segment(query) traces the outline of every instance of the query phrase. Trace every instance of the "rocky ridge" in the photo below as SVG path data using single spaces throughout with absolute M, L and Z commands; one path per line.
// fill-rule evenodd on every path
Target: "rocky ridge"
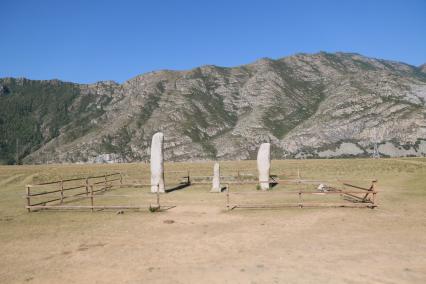
M 352 53 L 320 53 L 315 54 L 299 54 L 275 60 L 263 58 L 253 63 L 231 68 L 204 66 L 186 71 L 161 70 L 141 75 L 120 84 L 109 81 L 92 84 L 76 84 L 57 81 L 36 81 L 8 78 L 0 79 L 0 130 L 5 133 L 0 142 L 0 160 L 11 162 L 18 152 L 19 159 L 25 163 L 68 162 L 107 162 L 144 161 L 148 159 L 151 136 L 158 131 L 165 133 L 165 159 L 175 161 L 219 159 L 253 159 L 260 142 L 271 142 L 272 158 L 314 158 L 364 156 L 371 156 L 375 143 L 382 156 L 426 156 L 426 77 L 425 66 L 416 67 L 403 63 L 366 57 Z M 20 115 L 9 115 L 12 110 Z

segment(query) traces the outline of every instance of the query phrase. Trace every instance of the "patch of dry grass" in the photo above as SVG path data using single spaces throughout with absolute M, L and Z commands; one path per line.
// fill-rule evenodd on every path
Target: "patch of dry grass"
M 299 209 L 289 208 L 278 210 L 240 210 L 225 212 L 225 195 L 209 193 L 210 185 L 195 185 L 163 195 L 162 200 L 178 206 L 162 213 L 128 212 L 118 215 L 113 212 L 37 212 L 28 214 L 24 208 L 24 185 L 61 178 L 81 177 L 119 171 L 123 173 L 125 182 L 149 182 L 149 164 L 15 166 L 0 166 L 0 268 L 0 283 L 7 283 L 71 283 L 97 280 L 102 283 L 130 282 L 181 283 L 203 282 L 208 283 L 240 282 L 275 283 L 289 282 L 308 283 L 316 282 L 339 283 L 426 283 L 426 161 L 423 157 L 402 159 L 378 159 L 286 160 L 272 162 L 272 173 L 283 179 L 296 177 L 298 170 L 304 179 L 320 180 L 333 184 L 338 179 L 346 179 L 367 187 L 372 179 L 378 179 L 380 208 L 376 209 Z M 213 162 L 194 163 L 166 163 L 166 181 L 168 189 L 179 183 L 184 173 L 170 173 L 170 171 L 191 171 L 191 175 L 212 175 Z M 221 175 L 255 174 L 256 161 L 221 162 Z M 133 189 L 127 188 L 116 194 L 135 194 L 135 198 L 118 200 L 132 204 L 151 201 L 154 196 L 147 193 L 149 189 Z M 256 184 L 231 186 L 234 191 L 254 192 L 241 198 L 247 202 L 256 201 Z M 281 183 L 267 195 L 269 202 L 281 198 L 280 192 L 290 189 Z M 101 202 L 117 202 L 109 199 Z

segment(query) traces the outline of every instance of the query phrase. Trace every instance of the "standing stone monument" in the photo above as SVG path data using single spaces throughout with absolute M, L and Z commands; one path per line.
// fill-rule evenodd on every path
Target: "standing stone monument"
M 268 190 L 269 188 L 270 166 L 270 143 L 262 143 L 259 149 L 257 157 L 257 164 L 259 176 L 259 180 L 260 188 L 263 190 Z
M 164 137 L 163 133 L 159 132 L 152 137 L 151 150 L 151 157 L 150 161 L 151 173 L 151 192 L 158 192 L 157 191 L 164 193 L 165 191 L 164 176 L 163 153 L 163 145 Z
M 218 162 L 217 161 L 214 165 L 213 174 L 212 184 L 212 188 L 210 192 L 221 192 L 220 179 L 220 166 Z

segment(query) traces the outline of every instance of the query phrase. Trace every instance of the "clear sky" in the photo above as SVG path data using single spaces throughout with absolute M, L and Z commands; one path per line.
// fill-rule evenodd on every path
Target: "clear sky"
M 178 0 L 125 1 L 93 0 L 0 0 L 0 77 L 26 77 L 32 79 L 56 79 L 85 83 L 89 83 L 101 80 L 112 80 L 122 82 L 142 73 L 162 69 L 182 70 L 208 64 L 224 66 L 235 66 L 250 63 L 261 57 L 279 58 L 301 52 L 336 51 L 356 52 L 368 56 L 405 62 L 414 65 L 426 64 L 426 0 L 406 0 L 300 1 Z

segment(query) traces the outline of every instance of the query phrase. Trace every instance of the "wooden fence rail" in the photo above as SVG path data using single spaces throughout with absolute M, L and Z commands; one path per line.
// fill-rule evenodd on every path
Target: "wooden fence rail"
M 361 190 L 350 190 L 338 189 L 330 187 L 328 191 L 306 191 L 308 190 L 288 191 L 283 190 L 279 191 L 267 191 L 245 192 L 231 192 L 230 189 L 229 183 L 227 183 L 226 190 L 226 206 L 227 210 L 232 210 L 236 208 L 248 208 L 252 209 L 261 208 L 271 208 L 294 207 L 304 208 L 305 207 L 352 207 L 356 208 L 365 207 L 373 209 L 378 207 L 376 195 L 378 194 L 376 187 L 377 180 L 373 180 L 369 189 L 359 186 L 346 183 L 343 185 L 352 187 Z M 259 204 L 247 203 L 245 204 L 231 203 L 231 195 L 245 195 L 249 194 L 266 195 L 271 192 L 278 193 L 285 195 L 289 195 L 293 194 L 298 195 L 298 202 L 278 203 Z M 325 202 L 305 202 L 303 196 L 306 195 L 328 195 L 331 194 L 337 194 L 346 197 L 348 196 L 355 200 L 355 202 L 343 202 L 339 203 Z M 362 197 L 357 195 L 358 194 L 364 195 Z
M 56 207 L 64 207 L 63 203 L 65 199 L 74 198 L 80 198 L 84 195 L 89 196 L 89 189 L 93 200 L 94 193 L 110 189 L 117 185 L 112 183 L 118 181 L 122 184 L 122 173 L 112 173 L 101 175 L 78 178 L 63 179 L 59 180 L 34 184 L 30 184 L 26 186 L 26 208 L 28 212 L 38 209 L 52 207 L 46 204 L 58 201 L 61 203 Z M 37 203 L 31 203 L 31 197 L 40 197 L 47 195 L 55 194 L 59 192 L 59 197 L 41 201 Z M 53 190 L 47 190 L 40 192 L 32 192 L 32 189 L 47 186 L 53 186 L 54 184 L 60 188 Z M 65 195 L 65 192 L 84 188 L 86 191 L 70 195 Z M 69 183 L 80 181 L 85 181 L 81 184 L 73 184 L 69 185 Z M 94 190 L 92 186 L 102 185 L 102 187 Z M 91 182 L 92 180 L 96 180 L 102 178 L 102 181 L 95 181 Z
M 54 181 L 35 184 L 30 184 L 26 186 L 26 209 L 30 212 L 37 210 L 46 209 L 68 210 L 77 209 L 89 209 L 93 211 L 96 209 L 140 209 L 147 208 L 151 211 L 167 210 L 175 206 L 160 206 L 160 195 L 158 191 L 155 199 L 155 203 L 143 206 L 135 205 L 95 205 L 95 199 L 100 198 L 124 198 L 122 197 L 134 198 L 134 195 L 104 195 L 105 192 L 114 188 L 116 189 L 126 187 L 123 183 L 123 177 L 121 173 L 111 173 L 109 174 L 90 176 L 81 178 L 63 179 Z M 90 200 L 90 205 L 74 205 L 64 204 L 64 200 L 73 198 L 78 199 L 84 199 L 86 198 Z M 47 190 L 40 192 L 34 192 L 31 190 L 46 186 L 57 186 L 59 189 Z M 49 199 L 34 203 L 32 199 L 36 197 L 50 196 L 53 194 L 57 194 Z M 65 196 L 65 192 L 79 189 L 83 189 L 83 192 L 78 192 Z M 81 184 L 68 184 L 73 183 L 81 181 Z M 53 204 L 54 201 L 58 203 Z

